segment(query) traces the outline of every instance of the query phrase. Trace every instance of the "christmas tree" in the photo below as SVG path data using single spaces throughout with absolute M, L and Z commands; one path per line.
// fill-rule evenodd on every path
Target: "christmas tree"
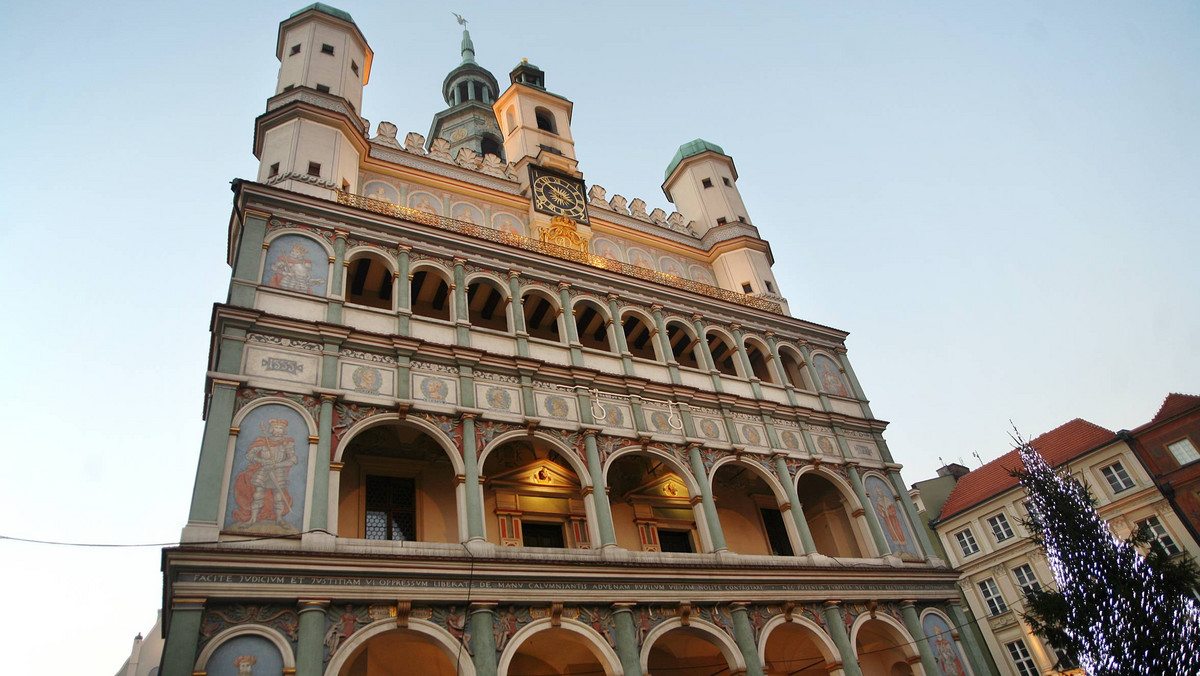
M 1094 500 L 1085 486 L 1066 475 L 1054 471 L 1037 451 L 1018 437 L 1019 452 L 1026 469 L 1014 473 L 1028 493 L 1031 533 L 1043 548 L 1059 590 L 1032 593 L 1027 617 L 1035 630 L 1057 647 L 1073 653 L 1087 673 L 1098 676 L 1200 675 L 1200 604 L 1185 594 L 1195 580 L 1195 569 L 1190 562 L 1170 561 L 1163 551 L 1152 551 L 1149 560 L 1139 552 L 1138 544 L 1147 542 L 1144 532 L 1127 541 L 1116 538 L 1097 512 Z

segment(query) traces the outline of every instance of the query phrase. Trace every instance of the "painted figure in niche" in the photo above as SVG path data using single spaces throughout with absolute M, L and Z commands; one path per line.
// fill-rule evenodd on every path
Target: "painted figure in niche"
M 780 435 L 784 448 L 791 450 L 795 450 L 799 448 L 799 443 L 796 435 L 792 432 L 788 431 L 783 431 Z
M 757 428 L 745 424 L 742 428 L 742 433 L 746 442 L 750 444 L 759 444 L 761 440 L 761 436 Z
M 387 187 L 382 184 L 375 184 L 375 188 L 368 196 L 369 199 L 387 202 L 390 203 L 394 203 L 394 198 L 390 195 Z
M 465 206 L 459 207 L 459 209 L 455 218 L 458 220 L 475 224 L 476 220 L 473 215 L 472 210 Z
M 413 206 L 417 210 L 436 215 L 439 214 L 438 210 L 434 208 L 428 196 L 422 194 Z
M 662 258 L 662 271 L 667 274 L 678 277 L 683 277 L 682 271 L 676 261 L 670 258 Z
M 837 455 L 837 451 L 832 441 L 827 437 L 817 437 L 817 444 L 819 449 L 823 454 L 832 455 Z
M 815 355 L 813 359 L 813 364 L 817 372 L 821 388 L 824 392 L 844 397 L 849 396 L 848 392 L 840 374 L 840 370 L 831 359 L 823 355 Z
M 296 454 L 294 438 L 287 436 L 288 421 L 274 418 L 261 427 L 263 434 L 252 442 L 244 457 L 250 465 L 237 476 L 235 483 L 235 496 L 238 507 L 233 513 L 234 520 L 241 522 L 240 529 L 250 529 L 260 522 L 274 522 L 275 526 L 291 532 L 297 532 L 295 528 L 283 520 L 292 507 L 293 501 L 288 489 L 288 473 L 299 461 Z
M 506 410 L 510 408 L 512 401 L 510 392 L 505 389 L 493 387 L 487 390 L 486 395 L 486 399 L 491 408 Z
M 632 249 L 629 253 L 632 264 L 638 267 L 654 269 L 654 265 L 646 253 L 638 249 Z
M 449 391 L 447 384 L 444 380 L 436 378 L 427 378 L 422 381 L 421 390 L 427 399 L 435 401 L 445 401 Z
M 601 257 L 613 260 L 621 260 L 612 243 L 607 241 L 602 241 L 597 248 L 597 255 L 601 256 Z
M 550 416 L 556 418 L 567 418 L 570 414 L 570 410 L 565 398 L 558 396 L 546 397 L 545 404 Z
M 885 530 L 885 534 L 896 553 L 906 553 L 916 556 L 916 550 L 911 540 L 907 526 L 899 512 L 895 498 L 884 482 L 876 477 L 869 477 L 864 483 L 871 496 L 874 509 L 878 519 Z
M 697 282 L 712 286 L 714 285 L 714 281 L 710 273 L 701 267 L 697 266 L 692 266 L 690 270 L 691 271 L 692 279 Z
M 602 407 L 605 413 L 604 421 L 610 425 L 619 427 L 623 425 L 623 415 L 622 411 L 619 407 L 612 405 L 606 404 Z
M 382 375 L 378 369 L 362 366 L 358 366 L 352 373 L 351 377 L 357 391 L 368 393 L 378 393 L 382 384 Z
M 237 670 L 237 676 L 253 676 L 253 667 L 257 662 L 257 658 L 253 655 L 242 655 L 237 657 L 232 661 Z
M 328 650 L 327 657 L 332 657 L 339 645 L 353 634 L 359 621 L 351 606 L 347 604 L 342 614 L 334 619 L 324 637 L 323 641 Z
M 700 422 L 700 430 L 703 436 L 710 439 L 714 439 L 719 438 L 720 435 L 718 426 L 713 420 L 705 419 Z
M 668 432 L 670 428 L 669 418 L 666 414 L 660 411 L 653 411 L 650 415 L 650 422 L 656 431 L 661 432 Z
M 495 220 L 497 221 L 499 230 L 505 232 L 516 235 L 521 235 L 522 233 L 520 228 L 511 216 L 505 215 Z
M 303 244 L 306 238 L 298 237 L 285 238 L 277 245 L 273 244 L 268 254 L 274 253 L 276 257 L 268 263 L 264 283 L 271 287 L 308 294 L 312 294 L 315 288 L 325 285 L 325 278 L 314 275 L 314 265 L 309 248 Z
M 953 640 L 953 635 L 949 625 L 941 616 L 931 613 L 925 616 L 922 621 L 922 629 L 934 652 L 934 657 L 942 676 L 967 676 L 962 657 Z

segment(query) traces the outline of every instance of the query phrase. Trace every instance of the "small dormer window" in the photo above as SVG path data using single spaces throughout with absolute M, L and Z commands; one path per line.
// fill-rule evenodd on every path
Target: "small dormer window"
M 557 132 L 554 116 L 549 110 L 540 107 L 535 109 L 535 116 L 537 128 L 541 130 L 556 134 Z
M 709 188 L 713 187 L 712 181 L 708 178 L 704 178 L 703 180 L 702 178 L 702 187 L 706 189 Z
M 723 184 L 728 187 L 732 187 L 732 184 L 729 178 L 725 177 L 722 177 Z
M 308 166 L 307 175 L 319 177 L 320 176 L 321 164 L 314 162 L 309 162 Z
M 322 44 L 321 53 L 329 55 L 334 55 L 334 46 L 327 44 Z
M 727 223 L 727 219 L 724 217 L 720 217 L 716 219 L 717 225 L 723 225 Z
M 299 44 L 291 46 L 289 56 L 293 56 L 299 54 L 301 50 L 301 45 Z
M 316 90 L 323 93 L 330 93 L 330 86 L 322 84 L 316 84 Z
M 352 71 L 356 76 L 359 75 L 359 68 L 358 64 L 354 61 L 352 59 L 351 64 L 351 69 Z
M 274 177 L 279 174 L 279 170 L 280 164 L 277 162 L 270 165 L 269 170 L 269 177 Z
M 747 282 L 743 282 L 741 285 L 744 293 L 748 294 L 752 293 L 752 287 L 751 283 Z

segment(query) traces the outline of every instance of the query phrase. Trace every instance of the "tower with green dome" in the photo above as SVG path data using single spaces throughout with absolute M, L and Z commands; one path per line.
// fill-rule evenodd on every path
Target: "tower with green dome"
M 498 96 L 498 83 L 492 73 L 475 61 L 475 49 L 464 19 L 458 19 L 463 26 L 461 48 L 462 62 L 447 74 L 442 84 L 442 96 L 449 107 L 435 115 L 427 138 L 430 145 L 437 138 L 445 138 L 450 144 L 450 155 L 456 158 L 461 148 L 467 148 L 481 157 L 491 154 L 505 160 L 501 134 L 492 105 Z

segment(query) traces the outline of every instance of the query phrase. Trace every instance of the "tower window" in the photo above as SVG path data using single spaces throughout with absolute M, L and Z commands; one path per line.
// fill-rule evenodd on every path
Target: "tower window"
M 724 217 L 720 217 L 716 219 L 717 226 L 718 225 L 723 225 L 727 223 L 727 219 Z
M 774 293 L 775 291 L 772 282 L 768 280 L 769 281 L 765 281 L 765 285 L 768 292 L 770 293 Z
M 295 84 L 287 84 L 283 89 L 283 91 L 288 91 L 294 88 Z
M 278 175 L 279 171 L 279 166 L 281 165 L 277 162 L 270 165 L 269 170 L 269 177 L 273 177 Z
M 330 55 L 334 55 L 334 46 L 327 44 L 322 44 L 321 53 Z
M 746 218 L 743 216 L 739 215 L 738 217 L 738 221 L 742 223 L 746 223 Z
M 290 51 L 289 56 L 295 55 L 300 53 L 301 49 L 301 44 L 296 44 L 291 47 Z
M 343 179 L 341 183 L 341 188 L 343 192 L 349 192 L 350 188 L 350 185 L 347 180 Z
M 732 187 L 732 184 L 729 178 L 725 177 L 722 177 L 723 184 L 728 187 Z
M 704 178 L 703 180 L 702 178 L 702 184 L 703 188 L 709 188 L 713 187 L 712 181 L 708 178 Z
M 316 90 L 323 93 L 330 93 L 330 86 L 322 84 L 316 84 Z
M 743 282 L 741 286 L 742 286 L 743 292 L 748 294 L 752 292 L 752 287 L 751 283 L 747 282 Z
M 356 75 L 359 75 L 359 68 L 358 64 L 354 61 L 352 60 L 351 64 L 351 68 L 352 72 Z
M 313 176 L 319 177 L 320 175 L 321 166 L 320 163 L 313 162 L 309 162 L 308 167 L 307 174 Z
M 553 133 L 557 133 L 554 115 L 547 109 L 539 107 L 535 109 L 535 116 L 537 129 Z

